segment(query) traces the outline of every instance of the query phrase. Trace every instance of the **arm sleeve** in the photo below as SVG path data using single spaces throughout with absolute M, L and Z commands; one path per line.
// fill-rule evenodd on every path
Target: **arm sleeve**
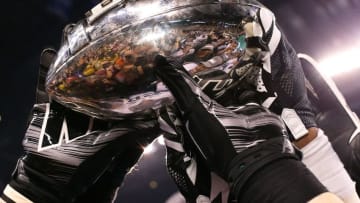
M 275 15 L 268 9 L 264 7 L 260 7 L 258 11 L 254 17 L 248 19 L 244 24 L 244 28 L 246 36 L 247 47 L 245 53 L 244 59 L 247 60 L 257 58 L 261 60 L 262 73 L 261 76 L 264 87 L 268 92 L 274 92 L 277 97 L 277 101 L 283 109 L 291 109 L 293 113 L 293 116 L 298 117 L 299 123 L 295 124 L 295 126 L 303 125 L 305 128 L 316 127 L 314 110 L 307 96 L 307 92 L 305 84 L 305 78 L 300 61 L 298 58 L 295 50 L 286 38 L 276 23 Z M 289 123 L 286 118 L 284 118 L 285 123 Z
M 317 126 L 315 120 L 315 112 L 313 106 L 308 98 L 307 93 L 305 82 L 305 78 L 300 60 L 298 58 L 294 49 L 284 36 L 283 36 L 275 52 L 271 57 L 271 66 L 274 70 L 274 74 L 272 74 L 273 86 L 278 95 L 279 101 L 282 107 L 285 108 L 294 109 L 296 113 L 299 117 L 306 128 L 315 127 Z

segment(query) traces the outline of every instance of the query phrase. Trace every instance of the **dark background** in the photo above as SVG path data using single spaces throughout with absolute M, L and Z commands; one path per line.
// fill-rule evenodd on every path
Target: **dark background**
M 0 114 L 1 118 L 0 125 L 0 191 L 7 181 L 15 165 L 17 157 L 22 153 L 21 142 L 26 127 L 27 117 L 34 102 L 38 67 L 38 60 L 42 49 L 49 47 L 58 48 L 60 41 L 63 27 L 67 24 L 83 18 L 85 12 L 99 1 L 93 0 L 19 0 L 5 3 L 2 9 L 0 21 L 1 28 L 0 35 Z M 356 46 L 360 48 L 360 37 L 360 0 L 263 0 L 263 3 L 273 10 L 280 25 L 298 52 L 306 53 L 319 60 L 346 48 Z M 164 166 L 164 149 L 157 144 L 157 149 L 152 155 L 145 155 L 139 165 L 128 177 L 119 193 L 119 200 L 126 203 L 153 202 L 164 202 L 176 189 L 167 176 Z M 334 79 L 350 105 L 356 113 L 360 113 L 360 85 L 358 81 L 360 74 L 360 70 L 358 69 L 349 73 L 335 76 Z

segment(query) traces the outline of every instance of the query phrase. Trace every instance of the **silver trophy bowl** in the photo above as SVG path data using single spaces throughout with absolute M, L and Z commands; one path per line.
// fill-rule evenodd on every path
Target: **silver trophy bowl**
M 178 60 L 192 75 L 205 70 L 212 69 L 229 70 L 237 64 L 243 54 L 244 46 L 244 34 L 241 21 L 256 14 L 258 7 L 255 3 L 247 1 L 182 0 L 154 1 L 150 0 L 136 1 L 116 0 L 118 1 L 105 1 L 99 4 L 86 14 L 86 18 L 75 24 L 67 26 L 64 30 L 63 40 L 56 59 L 51 66 L 46 79 L 46 89 L 51 98 L 74 110 L 102 119 L 122 119 L 126 117 L 135 117 L 151 113 L 165 105 L 174 102 L 171 94 L 167 89 L 155 76 L 153 70 L 154 66 L 153 59 L 158 54 Z

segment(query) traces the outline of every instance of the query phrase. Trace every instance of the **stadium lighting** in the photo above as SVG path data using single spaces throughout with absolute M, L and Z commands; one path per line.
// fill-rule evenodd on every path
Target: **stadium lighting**
M 319 61 L 319 68 L 321 72 L 331 77 L 347 72 L 349 72 L 355 69 L 360 69 L 360 45 L 359 47 L 353 48 L 346 51 L 340 52 L 337 53 L 332 56 L 326 58 Z
M 150 154 L 155 151 L 155 147 L 154 143 L 152 143 L 148 145 L 144 148 L 143 154 L 146 155 Z
M 159 147 L 160 144 L 161 146 L 165 145 L 164 138 L 162 134 L 161 136 L 160 136 L 154 141 L 150 144 L 145 147 L 144 148 L 144 155 L 153 154 L 151 153 L 155 152 L 156 148 Z
M 165 143 L 163 135 L 162 135 L 158 137 L 157 140 L 159 144 L 163 146 L 164 144 L 165 146 Z

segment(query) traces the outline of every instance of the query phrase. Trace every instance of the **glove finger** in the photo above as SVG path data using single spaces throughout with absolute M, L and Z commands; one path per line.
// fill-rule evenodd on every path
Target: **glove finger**
M 45 83 L 48 71 L 50 67 L 50 66 L 53 62 L 54 61 L 57 54 L 57 53 L 54 49 L 48 48 L 43 50 L 40 56 L 40 63 L 38 81 L 38 85 L 37 89 L 40 91 L 45 92 Z
M 49 69 L 49 68 L 51 64 L 54 60 L 56 56 L 57 52 L 53 49 L 49 48 L 43 50 L 40 56 L 40 66 L 45 69 Z
M 192 104 L 197 100 L 198 100 L 200 89 L 197 85 L 192 79 L 191 77 L 181 65 L 175 61 L 169 60 L 162 56 L 158 55 L 155 58 L 155 73 L 162 81 L 168 88 L 174 97 L 180 109 L 184 112 L 188 112 L 191 108 Z

